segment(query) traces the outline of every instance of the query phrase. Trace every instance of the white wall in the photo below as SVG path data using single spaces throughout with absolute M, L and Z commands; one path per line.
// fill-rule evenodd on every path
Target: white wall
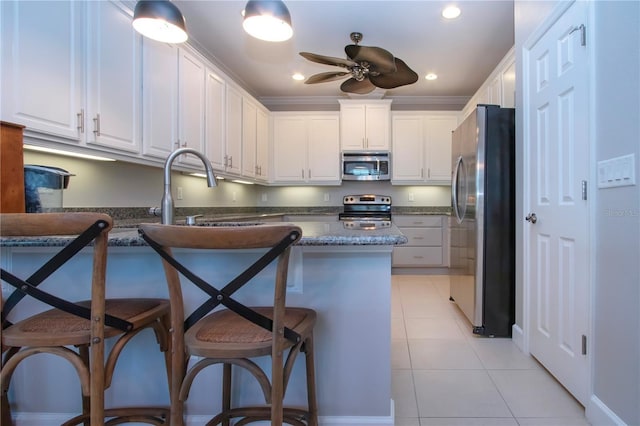
M 596 257 L 593 320 L 593 395 L 627 425 L 640 425 L 640 191 L 638 185 L 598 190 L 596 196 L 595 221 Z M 594 71 L 595 95 L 594 109 L 595 123 L 596 161 L 634 153 L 637 177 L 640 154 L 640 1 L 594 1 L 593 29 L 587 35 L 595 44 L 595 67 Z
M 175 207 L 342 207 L 342 196 L 349 194 L 373 193 L 392 196 L 392 203 L 397 206 L 450 206 L 450 190 L 448 186 L 394 186 L 387 182 L 366 183 L 362 182 L 347 182 L 339 186 L 305 186 L 273 187 L 239 184 L 221 180 L 217 188 L 208 188 L 204 179 L 173 172 L 172 179 Z M 35 164 L 59 167 L 75 174 L 63 194 L 63 207 L 148 207 L 160 205 L 163 189 L 163 173 L 161 168 L 137 165 L 124 162 L 100 162 L 25 151 L 25 164 Z M 176 200 L 176 187 L 183 187 L 184 200 Z M 413 201 L 409 201 L 410 195 Z
M 63 207 L 145 207 L 160 206 L 163 192 L 163 172 L 161 168 L 138 165 L 119 161 L 113 162 L 103 162 L 25 151 L 24 160 L 26 164 L 36 164 L 60 167 L 74 174 L 70 179 L 68 187 L 63 193 Z M 217 188 L 208 188 L 205 179 L 181 174 L 175 171 L 172 175 L 172 185 L 174 189 L 174 202 L 176 207 L 239 207 L 254 206 L 255 198 L 253 186 L 221 181 Z M 176 200 L 176 187 L 183 187 L 184 200 Z

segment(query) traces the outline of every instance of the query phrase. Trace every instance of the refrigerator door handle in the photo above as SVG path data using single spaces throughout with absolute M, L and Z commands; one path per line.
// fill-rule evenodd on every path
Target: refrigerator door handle
M 459 200 L 459 196 L 458 191 L 459 187 L 458 182 L 459 176 L 461 169 L 464 165 L 462 156 L 459 156 L 457 160 L 453 176 L 452 183 L 452 203 L 454 212 L 458 223 L 462 223 L 465 212 L 460 212 L 458 200 Z M 464 173 L 464 168 L 461 172 Z

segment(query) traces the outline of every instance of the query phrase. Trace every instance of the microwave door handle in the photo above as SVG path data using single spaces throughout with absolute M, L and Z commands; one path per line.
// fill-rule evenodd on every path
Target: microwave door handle
M 380 159 L 378 158 L 376 158 L 376 174 L 379 175 L 381 174 Z

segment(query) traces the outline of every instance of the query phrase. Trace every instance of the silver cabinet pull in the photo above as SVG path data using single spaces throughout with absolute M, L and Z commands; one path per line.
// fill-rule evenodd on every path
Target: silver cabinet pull
M 84 109 L 81 109 L 79 113 L 77 113 L 77 117 L 78 121 L 77 129 L 78 129 L 80 133 L 84 133 L 85 129 L 84 124 Z
M 94 123 L 94 129 L 93 134 L 94 132 L 95 136 L 99 136 L 101 135 L 100 128 L 100 114 L 96 114 L 96 117 L 93 119 Z
M 531 213 L 527 215 L 525 219 L 526 220 L 531 223 L 534 224 L 537 222 L 537 217 L 535 213 Z

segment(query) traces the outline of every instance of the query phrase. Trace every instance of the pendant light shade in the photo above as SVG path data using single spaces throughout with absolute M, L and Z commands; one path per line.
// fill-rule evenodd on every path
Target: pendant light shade
M 278 42 L 288 40 L 293 35 L 293 31 L 291 21 L 291 16 L 284 2 L 280 0 L 249 0 L 245 8 L 243 27 L 248 34 L 261 40 Z
M 180 43 L 185 42 L 188 38 L 186 27 L 185 20 L 181 12 L 174 4 L 167 0 L 141 0 L 137 2 L 134 12 L 133 23 L 133 28 L 144 36 L 158 41 L 170 43 Z

